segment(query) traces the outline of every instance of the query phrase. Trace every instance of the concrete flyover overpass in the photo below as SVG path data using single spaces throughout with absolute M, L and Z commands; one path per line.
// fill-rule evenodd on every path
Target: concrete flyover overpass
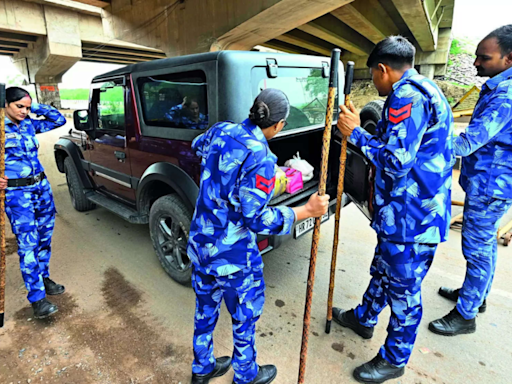
M 356 61 L 356 78 L 365 78 L 370 75 L 365 65 L 367 56 L 378 41 L 391 34 L 401 34 L 409 38 L 417 48 L 416 64 L 423 75 L 431 77 L 445 73 L 451 41 L 451 32 L 455 0 L 43 0 L 0 0 L 0 54 L 11 56 L 15 64 L 36 88 L 41 101 L 59 103 L 58 86 L 63 74 L 79 60 L 86 61 L 126 64 L 174 56 L 219 50 L 250 50 L 260 45 L 286 52 L 328 56 L 332 48 L 339 47 L 343 50 L 342 61 Z

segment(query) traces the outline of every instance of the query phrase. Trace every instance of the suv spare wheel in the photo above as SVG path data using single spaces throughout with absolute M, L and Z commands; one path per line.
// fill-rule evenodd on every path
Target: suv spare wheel
M 179 283 L 185 285 L 190 284 L 192 271 L 191 266 L 191 261 L 188 257 L 187 253 L 188 233 L 191 224 L 192 212 L 175 193 L 161 197 L 155 201 L 150 210 L 149 223 L 150 234 L 155 251 L 164 269 L 170 277 Z
M 382 114 L 385 102 L 382 100 L 377 100 L 370 102 L 361 110 L 360 115 L 361 123 L 361 127 L 374 136 L 376 133 L 376 128 L 378 121 L 380 121 L 382 117 Z

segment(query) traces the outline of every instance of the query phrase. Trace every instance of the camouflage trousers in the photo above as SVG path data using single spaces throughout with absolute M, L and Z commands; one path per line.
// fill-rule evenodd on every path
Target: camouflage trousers
M 466 196 L 463 219 L 462 236 L 462 250 L 467 263 L 467 269 L 464 283 L 460 292 L 457 304 L 457 309 L 465 319 L 471 319 L 476 317 L 479 308 L 490 292 L 497 262 L 497 233 L 501 219 L 507 212 L 512 204 L 512 200 L 502 200 L 493 198 L 476 196 Z
M 362 304 L 355 309 L 356 317 L 363 326 L 372 327 L 377 324 L 379 314 L 386 306 L 390 305 L 391 315 L 387 331 L 388 335 L 384 344 L 379 351 L 380 355 L 393 365 L 401 367 L 406 365 L 412 352 L 423 313 L 421 290 L 421 285 L 432 263 L 437 245 L 411 243 L 407 244 L 401 244 L 379 239 L 370 271 L 372 278 L 363 298 Z
M 27 298 L 32 303 L 42 299 L 46 296 L 43 278 L 49 276 L 49 265 L 51 254 L 51 242 L 55 220 L 55 208 L 51 186 L 46 178 L 35 185 L 23 187 L 6 189 L 6 213 L 10 221 L 12 230 L 17 240 L 21 271 L 28 293 Z
M 196 306 L 194 336 L 193 340 L 194 356 L 194 361 L 192 365 L 192 372 L 198 374 L 209 374 L 215 366 L 215 360 L 213 346 L 213 334 L 220 312 L 221 303 L 223 299 L 232 318 L 234 348 L 232 364 L 235 372 L 234 383 L 239 384 L 245 384 L 253 381 L 258 372 L 258 366 L 256 362 L 257 353 L 255 345 L 255 325 L 263 310 L 265 298 L 265 286 L 262 269 L 258 268 L 248 272 L 241 271 L 227 276 L 216 276 L 203 274 L 197 271 L 193 271 L 192 282 L 196 295 Z

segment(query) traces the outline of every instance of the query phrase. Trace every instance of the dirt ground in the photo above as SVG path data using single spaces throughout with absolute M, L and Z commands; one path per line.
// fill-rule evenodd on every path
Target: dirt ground
M 40 155 L 53 188 L 58 211 L 53 246 L 51 269 L 52 278 L 66 286 L 66 294 L 50 298 L 60 307 L 57 315 L 45 321 L 34 320 L 27 300 L 12 236 L 8 240 L 6 326 L 0 330 L 0 384 L 33 383 L 74 384 L 190 383 L 191 343 L 193 333 L 194 295 L 191 288 L 178 285 L 166 275 L 153 252 L 147 226 L 131 225 L 100 207 L 88 213 L 77 213 L 71 205 L 64 177 L 54 166 L 53 145 L 58 137 L 71 127 L 66 127 L 38 136 L 41 143 Z M 425 310 L 414 353 L 403 377 L 390 383 L 411 384 L 508 384 L 512 355 L 510 317 L 512 313 L 512 261 L 510 249 L 500 245 L 498 271 L 486 313 L 477 317 L 478 331 L 472 335 L 448 338 L 431 334 L 427 329 L 428 322 L 449 312 L 454 305 L 436 295 L 439 285 L 457 287 L 464 277 L 465 263 L 460 251 L 460 231 L 452 231 L 450 240 L 439 247 L 434 264 L 425 281 L 423 291 Z M 260 364 L 275 363 L 280 371 L 275 383 L 290 384 L 297 382 L 302 323 L 311 236 L 308 235 L 265 256 L 266 304 L 264 313 L 257 326 L 258 360 Z M 385 338 L 389 310 L 383 311 L 373 339 L 364 341 L 334 324 L 330 336 L 324 332 L 333 224 L 332 218 L 322 229 L 314 297 L 306 383 L 310 384 L 353 383 L 351 373 L 354 368 L 374 357 Z M 351 204 L 343 210 L 335 305 L 350 308 L 357 305 L 369 281 L 369 270 L 376 238 L 366 218 Z M 230 355 L 232 351 L 231 325 L 227 311 L 223 309 L 215 335 L 216 356 Z M 211 383 L 230 384 L 234 376 L 231 370 L 226 376 Z M 460 191 L 456 191 L 455 198 L 462 199 Z

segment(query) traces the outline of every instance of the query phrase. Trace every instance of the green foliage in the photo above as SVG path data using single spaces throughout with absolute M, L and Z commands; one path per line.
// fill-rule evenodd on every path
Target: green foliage
M 462 53 L 463 53 L 463 49 L 462 49 L 460 41 L 457 39 L 453 39 L 452 42 L 450 50 L 450 54 L 453 55 L 458 55 Z
M 16 74 L 14 75 L 8 75 L 6 79 L 6 83 L 7 87 L 17 86 L 18 87 L 23 85 L 24 80 L 24 76 L 20 74 Z
M 322 77 L 322 70 L 318 69 L 312 69 L 309 77 L 308 75 L 307 81 L 305 87 L 306 91 L 309 92 L 312 97 L 312 99 L 317 98 L 322 101 L 327 100 L 328 86 L 328 80 Z
M 476 49 L 476 42 L 468 38 L 454 38 L 452 41 L 450 51 L 450 55 L 470 54 L 473 55 Z

